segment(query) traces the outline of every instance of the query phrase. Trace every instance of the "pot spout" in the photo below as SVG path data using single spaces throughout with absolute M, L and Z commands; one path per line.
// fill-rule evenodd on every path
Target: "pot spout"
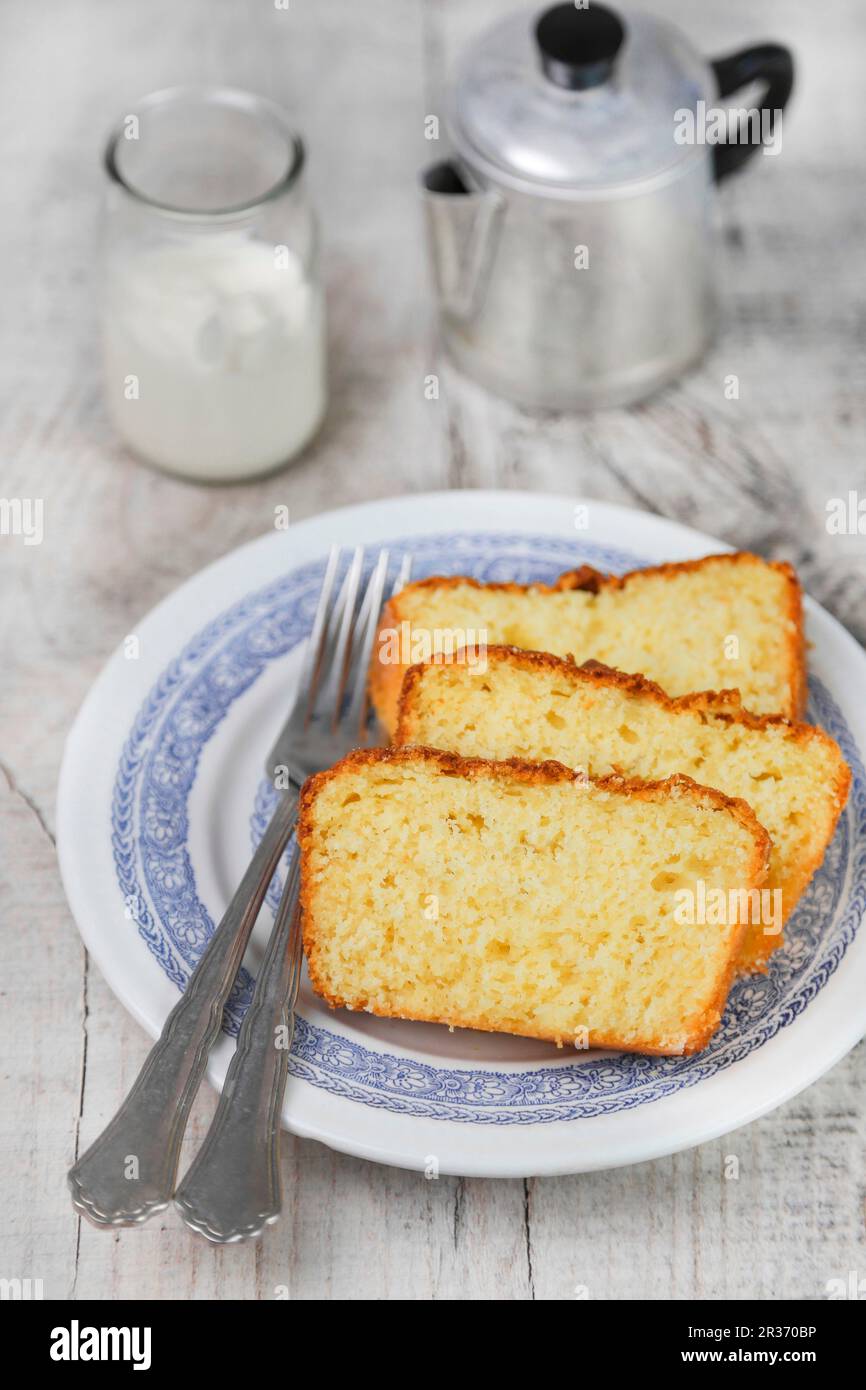
M 495 253 L 504 201 L 498 193 L 475 186 L 464 170 L 455 161 L 444 161 L 428 168 L 421 176 L 422 192 L 426 209 L 427 232 L 436 291 L 441 310 L 454 319 L 467 322 L 474 317 L 482 303 Z

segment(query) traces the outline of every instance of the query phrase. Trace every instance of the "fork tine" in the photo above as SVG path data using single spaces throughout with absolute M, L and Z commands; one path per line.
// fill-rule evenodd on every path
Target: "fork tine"
M 335 728 L 342 699 L 355 619 L 355 608 L 363 565 L 364 552 L 362 547 L 356 547 L 331 615 L 321 671 L 321 682 L 311 691 L 308 703 L 308 718 L 327 716 Z
M 377 620 L 381 606 L 389 559 L 389 552 L 385 548 L 379 552 L 376 563 L 368 581 L 356 619 L 352 658 L 353 666 L 360 655 L 360 648 L 365 639 L 371 608 L 375 610 L 374 616 Z
M 394 598 L 408 583 L 411 577 L 412 563 L 412 558 L 411 554 L 406 554 L 403 558 L 401 565 L 390 594 L 390 598 Z
M 306 712 L 309 708 L 310 694 L 318 683 L 329 625 L 329 613 L 334 583 L 340 560 L 340 547 L 331 546 L 328 558 L 313 622 L 304 653 L 297 688 L 297 694 L 294 707 L 269 754 L 267 766 L 271 767 L 282 762 L 286 728 L 300 717 L 306 717 Z
M 378 626 L 388 567 L 389 555 L 387 550 L 382 550 L 368 584 L 356 626 L 356 639 L 353 647 L 351 669 L 346 682 L 351 683 L 352 693 L 346 717 L 349 728 L 362 730 L 366 707 L 367 677 L 373 645 Z
M 332 680 L 335 649 L 348 604 L 354 561 L 354 557 L 343 579 L 336 597 L 331 599 L 324 621 L 318 660 L 306 690 L 303 712 L 303 724 L 308 724 L 321 700 L 323 692 L 327 691 Z
M 340 558 L 340 547 L 332 546 L 330 550 L 318 603 L 299 678 L 298 689 L 304 691 L 310 688 L 320 667 L 322 654 L 328 630 L 328 617 L 331 600 L 331 595 Z
M 350 572 L 349 596 L 339 636 L 339 644 L 333 672 L 337 680 L 337 687 L 334 693 L 332 708 L 332 728 L 336 729 L 340 719 L 340 713 L 350 669 L 357 620 L 356 605 L 363 570 L 364 552 L 363 547 L 358 547 L 355 552 Z

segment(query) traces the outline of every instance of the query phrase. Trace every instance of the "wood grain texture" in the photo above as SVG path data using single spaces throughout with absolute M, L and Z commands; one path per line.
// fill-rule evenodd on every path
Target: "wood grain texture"
M 711 354 L 685 381 L 636 409 L 579 417 L 529 414 L 487 395 L 439 360 L 432 328 L 415 176 L 431 155 L 422 118 L 441 111 L 444 82 L 462 43 L 508 5 L 490 0 L 290 0 L 288 12 L 256 0 L 72 0 L 49 7 L 8 0 L 0 15 L 0 164 L 8 203 L 0 227 L 0 495 L 45 499 L 45 542 L 37 547 L 0 535 L 2 673 L 0 914 L 3 924 L 0 1276 L 42 1278 L 49 1297 L 419 1299 L 823 1298 L 828 1279 L 865 1271 L 863 1045 L 806 1093 L 762 1121 L 699 1150 L 622 1171 L 526 1182 L 437 1179 L 377 1167 L 296 1138 L 285 1141 L 286 1218 L 254 1248 L 211 1249 L 169 1217 L 142 1230 L 107 1236 L 78 1223 L 65 1195 L 65 1168 L 114 1112 L 149 1044 L 87 962 L 60 888 L 52 841 L 54 791 L 64 735 L 100 665 L 143 613 L 204 564 L 270 528 L 278 503 L 299 519 L 335 505 L 436 487 L 517 487 L 585 495 L 653 510 L 800 567 L 809 590 L 866 640 L 866 546 L 827 535 L 826 500 L 866 486 L 866 175 L 859 104 L 866 10 L 857 0 L 732 0 L 722 8 L 665 0 L 643 5 L 676 20 L 712 55 L 770 35 L 793 43 L 801 71 L 781 159 L 763 159 L 719 195 L 722 328 Z M 259 90 L 290 107 L 308 139 L 312 185 L 325 230 L 332 358 L 332 404 L 324 431 L 305 457 L 279 477 L 232 489 L 201 489 L 151 473 L 124 454 L 103 415 L 96 344 L 101 139 L 140 93 L 178 81 L 229 82 Z M 200 1096 L 185 1152 L 201 1139 L 215 1102 L 209 1091 Z M 440 399 L 425 400 L 424 377 L 439 374 Z M 725 376 L 739 376 L 739 400 L 725 399 Z M 725 1177 L 728 1156 L 739 1160 L 738 1178 Z

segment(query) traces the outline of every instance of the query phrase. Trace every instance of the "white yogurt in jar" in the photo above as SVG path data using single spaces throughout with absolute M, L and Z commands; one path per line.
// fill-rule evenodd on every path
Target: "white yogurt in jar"
M 104 327 L 105 370 L 109 408 L 118 431 L 135 452 L 164 469 L 198 480 L 227 481 L 263 474 L 291 458 L 309 441 L 323 418 L 326 400 L 325 324 L 321 288 L 306 276 L 300 260 L 289 248 L 223 233 L 189 242 L 115 252 L 109 270 Z

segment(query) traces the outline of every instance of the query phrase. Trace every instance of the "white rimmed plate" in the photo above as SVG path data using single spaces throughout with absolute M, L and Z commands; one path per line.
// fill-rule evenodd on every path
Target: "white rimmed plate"
M 546 580 L 585 561 L 610 571 L 726 550 L 710 537 L 644 513 L 581 499 L 511 492 L 453 492 L 382 501 L 329 513 L 250 543 L 199 573 L 137 625 L 138 655 L 117 651 L 91 690 L 68 738 L 58 793 L 58 845 L 64 884 L 83 939 L 117 996 L 151 1034 L 157 1035 L 240 877 L 270 806 L 262 762 L 287 709 L 330 545 L 389 546 L 394 571 L 407 550 L 415 557 L 413 574 L 468 573 L 482 579 Z M 797 1093 L 834 1064 L 866 1033 L 866 932 L 858 930 L 866 905 L 866 657 L 857 643 L 819 605 L 807 600 L 807 635 L 812 645 L 809 717 L 838 739 L 854 773 L 851 798 L 827 858 L 793 917 L 768 975 L 735 984 L 722 1027 L 703 1054 L 689 1058 L 653 1058 L 601 1052 L 574 1053 L 537 1042 L 329 1010 L 303 983 L 284 1111 L 286 1127 L 363 1157 L 408 1167 L 464 1175 L 517 1176 L 585 1171 L 631 1163 L 688 1148 L 750 1121 Z M 229 1028 L 236 1031 L 272 919 L 265 909 L 229 1008 Z M 234 1041 L 224 1035 L 211 1055 L 209 1075 L 221 1086 Z

